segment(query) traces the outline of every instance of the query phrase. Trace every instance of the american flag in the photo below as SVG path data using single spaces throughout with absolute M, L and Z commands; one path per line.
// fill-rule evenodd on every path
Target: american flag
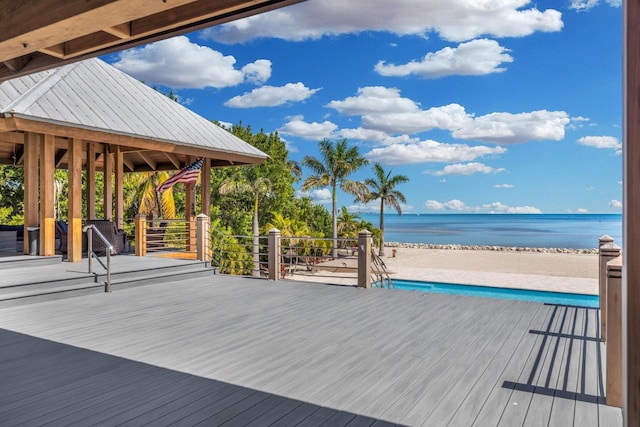
M 197 181 L 199 173 L 203 163 L 203 159 L 200 159 L 185 167 L 175 174 L 166 180 L 161 184 L 157 187 L 157 191 L 162 192 L 170 188 L 177 183 L 194 183 Z

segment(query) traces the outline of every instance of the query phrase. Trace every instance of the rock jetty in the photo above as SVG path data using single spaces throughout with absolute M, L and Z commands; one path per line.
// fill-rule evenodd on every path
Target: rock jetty
M 476 245 L 438 244 L 411 243 L 389 242 L 385 242 L 385 247 L 394 248 L 407 248 L 430 249 L 457 250 L 489 251 L 506 252 L 524 252 L 575 254 L 598 254 L 598 248 L 588 249 L 556 248 L 515 247 L 511 247 L 484 245 Z

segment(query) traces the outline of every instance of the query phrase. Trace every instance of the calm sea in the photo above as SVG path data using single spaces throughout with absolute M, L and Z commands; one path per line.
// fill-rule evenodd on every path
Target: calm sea
M 385 241 L 392 242 L 415 243 L 505 246 L 516 247 L 565 248 L 586 249 L 598 247 L 598 238 L 605 234 L 614 238 L 616 244 L 622 247 L 622 216 L 618 214 L 405 214 L 401 216 L 390 214 L 385 216 Z M 375 226 L 379 226 L 379 214 L 361 214 L 360 216 L 370 222 Z

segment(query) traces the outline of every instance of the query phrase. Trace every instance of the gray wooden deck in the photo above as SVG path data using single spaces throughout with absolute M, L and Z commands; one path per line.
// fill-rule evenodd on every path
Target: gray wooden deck
M 603 347 L 597 340 L 597 310 L 514 301 L 384 290 L 370 290 L 286 281 L 276 282 L 215 276 L 176 283 L 158 285 L 0 309 L 0 425 L 197 425 L 325 425 L 526 426 L 622 426 L 620 410 L 604 406 Z

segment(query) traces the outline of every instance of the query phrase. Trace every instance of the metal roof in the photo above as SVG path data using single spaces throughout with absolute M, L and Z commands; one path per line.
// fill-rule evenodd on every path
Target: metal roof
M 0 83 L 0 116 L 21 118 L 75 128 L 92 130 L 170 143 L 177 145 L 237 154 L 258 159 L 266 159 L 268 155 L 162 94 L 99 59 L 90 59 L 54 69 L 14 79 Z

